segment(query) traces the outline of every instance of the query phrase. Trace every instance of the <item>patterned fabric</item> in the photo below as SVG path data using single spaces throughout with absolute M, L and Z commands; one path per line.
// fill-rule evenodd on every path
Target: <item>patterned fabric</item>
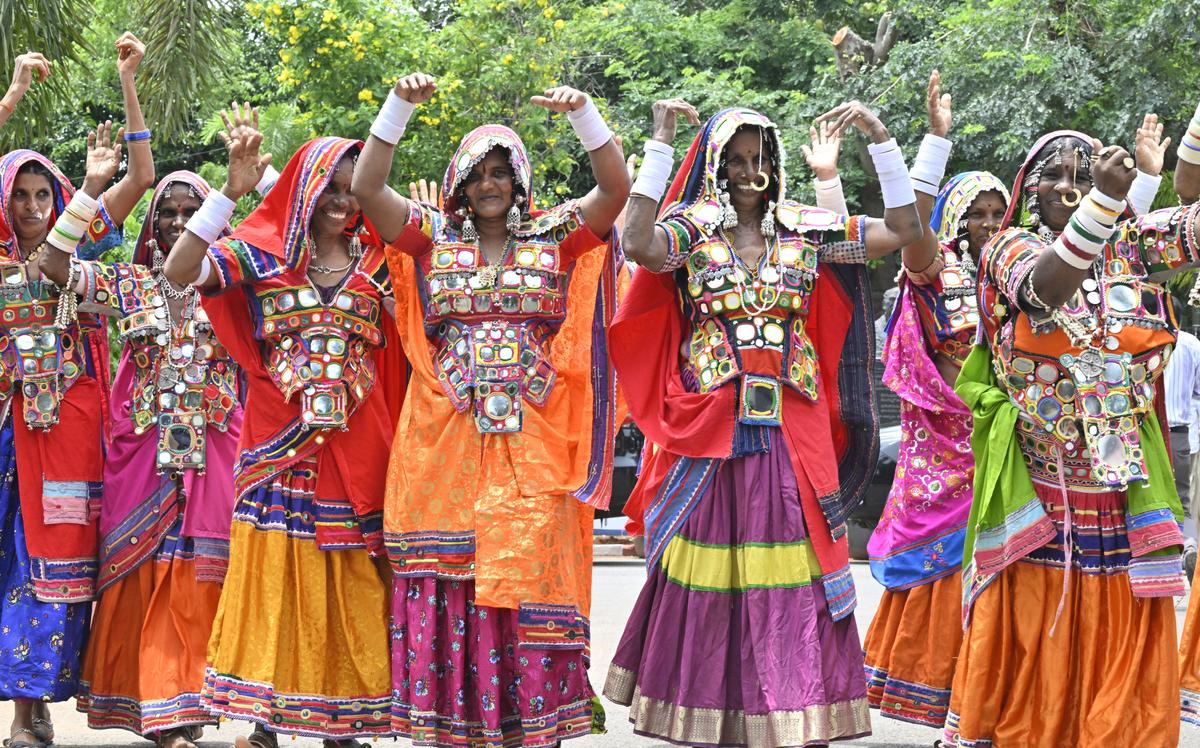
M 865 219 L 804 207 L 784 199 L 783 152 L 773 123 L 749 110 L 723 110 L 710 119 L 695 139 L 669 193 L 658 225 L 688 261 L 670 276 L 639 269 L 609 336 L 635 420 L 653 443 L 625 511 L 646 529 L 648 578 L 625 630 L 605 686 L 606 696 L 629 706 L 635 732 L 685 744 L 786 746 L 818 744 L 864 734 L 870 730 L 861 653 L 853 616 L 856 598 L 846 547 L 845 520 L 872 468 L 877 437 L 869 372 L 863 276 Z M 746 265 L 722 233 L 718 177 L 722 151 L 741 126 L 762 127 L 765 144 L 774 155 L 777 237 L 756 268 Z
M 747 745 L 775 747 L 821 744 L 869 733 L 869 720 L 861 650 L 853 617 L 837 612 L 846 602 L 847 581 L 823 570 L 809 539 L 816 494 L 803 475 L 795 473 L 778 429 L 771 428 L 766 451 L 721 461 L 695 508 L 648 570 L 649 576 L 630 617 L 608 673 L 603 693 L 615 702 L 629 706 L 635 732 L 688 745 Z
M 959 237 L 962 233 L 959 224 L 965 214 L 979 195 L 991 191 L 998 192 L 1007 206 L 1011 199 L 1008 189 L 999 179 L 989 172 L 977 171 L 970 171 L 954 175 L 940 190 L 931 215 L 931 227 L 939 244 L 945 244 Z
M 950 745 L 989 745 L 1007 735 L 1023 735 L 1033 744 L 1109 745 L 1134 741 L 1166 746 L 1177 742 L 1178 699 L 1177 676 L 1170 597 L 1185 592 L 1180 563 L 1182 508 L 1169 478 L 1171 468 L 1160 418 L 1162 369 L 1174 343 L 1176 323 L 1165 307 L 1165 289 L 1150 275 L 1200 261 L 1186 229 L 1195 208 L 1166 209 L 1121 222 L 1072 300 L 1051 314 L 1036 313 L 1024 303 L 1033 267 L 1049 244 L 1040 236 L 1014 227 L 1001 230 L 982 251 L 980 287 L 981 342 L 965 364 L 955 389 L 975 416 L 972 444 L 977 460 L 974 495 L 964 550 L 963 614 L 969 625 L 959 659 L 945 736 Z M 1035 144 L 1018 176 L 1018 189 L 1039 150 L 1057 136 L 1068 135 L 1092 142 L 1080 133 L 1054 133 Z M 1043 693 L 1035 716 L 1012 694 Z M 1092 672 L 1096 661 L 1125 661 L 1129 667 Z M 1024 198 L 1034 195 L 1038 185 L 1029 184 Z
M 532 169 L 520 139 L 508 128 L 487 125 L 468 134 L 446 171 L 444 211 L 411 202 L 408 225 L 387 250 L 396 289 L 398 327 L 413 370 L 390 461 L 385 521 L 387 550 L 398 582 L 394 601 L 392 729 L 419 744 L 546 745 L 589 732 L 602 713 L 586 680 L 593 506 L 607 506 L 610 490 L 612 450 L 617 420 L 615 378 L 608 362 L 605 329 L 615 307 L 619 257 L 613 242 L 594 235 L 575 200 L 544 211 L 526 211 L 497 263 L 489 266 L 478 243 L 462 240 L 461 185 L 472 168 L 494 148 L 506 149 L 513 170 L 514 192 L 533 202 Z M 467 611 L 478 611 L 478 638 L 454 636 Z M 518 650 L 513 656 L 495 654 L 514 642 Z M 405 603 L 405 594 L 420 589 L 420 597 Z
M 967 515 L 970 507 L 974 460 L 970 448 L 971 418 L 967 407 L 944 380 L 929 353 L 927 321 L 936 315 L 921 315 L 921 309 L 928 310 L 931 299 L 920 291 L 924 288 L 902 278 L 900 296 L 883 353 L 884 383 L 899 394 L 901 401 L 901 441 L 894 481 L 885 508 L 868 544 L 872 575 L 889 590 L 899 590 L 930 582 L 960 570 Z
M 29 280 L 11 224 L 11 196 L 18 171 L 26 164 L 37 163 L 50 172 L 53 197 L 49 228 L 73 193 L 73 188 L 48 159 L 32 151 L 19 150 L 0 158 L 0 407 L 0 414 L 11 414 L 23 427 L 15 430 L 25 544 L 37 596 L 42 601 L 80 602 L 92 599 L 96 575 L 96 533 L 93 523 L 98 515 L 103 463 L 103 423 L 108 403 L 109 355 L 106 326 L 92 314 L 80 314 L 78 322 L 61 331 L 53 324 L 57 309 L 57 290 L 49 281 Z M 103 209 L 89 228 L 87 239 L 77 252 L 81 256 L 92 256 L 120 239 L 120 231 Z
M 533 634 L 515 610 L 475 605 L 474 582 L 428 578 L 396 578 L 392 599 L 393 668 L 401 698 L 392 705 L 392 722 L 398 732 L 411 738 L 414 745 L 555 746 L 560 740 L 602 731 L 604 712 L 596 702 L 587 679 L 588 656 L 581 647 L 562 648 Z
M 208 249 L 221 287 L 203 300 L 213 331 L 245 374 L 246 396 L 239 454 L 234 468 L 235 504 L 230 539 L 230 561 L 211 640 L 201 703 L 213 714 L 253 720 L 278 731 L 335 739 L 387 733 L 389 693 L 386 587 L 372 556 L 383 553 L 380 521 L 391 429 L 404 391 L 404 365 L 383 301 L 391 294 L 383 253 L 369 225 L 357 214 L 348 217 L 348 231 L 358 226 L 364 252 L 335 289 L 318 289 L 307 279 L 307 230 L 315 205 L 339 163 L 362 147 L 358 141 L 322 137 L 306 144 L 292 157 L 266 199 L 231 235 Z M 245 632 L 252 627 L 262 647 L 245 648 Z M 296 659 L 297 652 L 322 652 L 324 657 Z
M 0 528 L 0 624 L 0 700 L 21 698 L 55 702 L 67 700 L 75 695 L 80 672 L 80 654 L 87 636 L 90 603 L 43 602 L 39 600 L 31 573 L 31 560 L 25 546 L 25 533 L 17 487 L 17 470 L 12 419 L 7 417 L 0 433 Z

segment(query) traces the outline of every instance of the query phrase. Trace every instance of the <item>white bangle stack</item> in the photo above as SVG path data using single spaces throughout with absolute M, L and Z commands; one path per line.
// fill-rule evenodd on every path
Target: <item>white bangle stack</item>
M 952 141 L 928 132 L 924 137 L 910 172 L 913 189 L 929 195 L 937 196 L 945 172 L 952 146 Z
M 219 190 L 211 190 L 201 206 L 186 224 L 186 229 L 200 238 L 210 245 L 214 243 L 228 225 L 237 204 Z
M 1136 215 L 1141 215 L 1149 212 L 1162 180 L 1161 175 L 1151 175 L 1142 171 L 1138 170 L 1126 198 L 1129 205 Z
M 55 248 L 68 254 L 73 254 L 80 243 L 87 234 L 88 228 L 99 209 L 99 201 L 86 194 L 83 190 L 75 191 L 73 198 L 56 221 L 47 238 L 47 242 Z
M 674 149 L 669 145 L 653 140 L 647 140 L 644 146 L 644 155 L 636 177 L 631 188 L 631 193 L 648 197 L 657 202 L 661 199 L 664 193 L 673 168 L 673 159 Z
M 915 193 L 903 155 L 894 138 L 882 143 L 873 143 L 867 146 L 878 176 L 885 208 L 889 209 L 915 203 Z
M 400 140 L 415 109 L 415 104 L 399 97 L 393 89 L 389 94 L 370 129 L 371 135 L 393 146 Z
M 567 117 L 581 143 L 587 151 L 594 151 L 606 144 L 612 137 L 612 133 L 593 101 L 589 98 L 586 104 L 578 110 L 568 112 Z
M 815 200 L 817 207 L 842 215 L 848 215 L 848 210 L 845 200 L 843 187 L 839 174 L 827 180 L 815 179 L 813 183 L 816 198 Z
M 1105 245 L 1115 231 L 1117 220 L 1125 208 L 1125 201 L 1119 201 L 1105 195 L 1093 187 L 1074 212 L 1065 228 L 1053 245 L 1054 251 L 1062 261 L 1080 270 L 1087 270 L 1103 250 Z

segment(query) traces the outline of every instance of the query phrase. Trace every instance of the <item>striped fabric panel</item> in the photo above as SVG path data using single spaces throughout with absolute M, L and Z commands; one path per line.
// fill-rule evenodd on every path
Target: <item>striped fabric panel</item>
M 795 588 L 809 585 L 813 579 L 820 576 L 820 565 L 810 544 L 806 541 L 778 543 L 750 543 L 730 546 L 699 543 L 677 534 L 668 544 L 662 555 L 661 566 L 668 579 L 679 586 L 700 591 L 737 592 L 752 589 Z

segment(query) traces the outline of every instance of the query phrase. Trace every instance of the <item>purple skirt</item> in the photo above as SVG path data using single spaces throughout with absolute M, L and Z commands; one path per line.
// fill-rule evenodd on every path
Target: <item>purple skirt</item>
M 834 621 L 829 612 L 819 565 L 809 543 L 796 477 L 779 439 L 772 439 L 769 451 L 725 460 L 653 567 L 630 618 L 608 674 L 603 694 L 617 703 L 629 705 L 635 732 L 680 744 L 724 746 L 808 746 L 870 734 L 862 651 L 853 614 Z

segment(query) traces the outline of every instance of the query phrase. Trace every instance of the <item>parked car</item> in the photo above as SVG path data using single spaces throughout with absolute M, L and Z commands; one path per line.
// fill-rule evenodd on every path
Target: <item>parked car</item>
M 626 502 L 636 483 L 637 473 L 644 437 L 634 424 L 630 423 L 619 428 L 615 439 L 611 502 L 608 510 L 597 510 L 595 516 L 599 519 L 623 516 L 623 510 Z

